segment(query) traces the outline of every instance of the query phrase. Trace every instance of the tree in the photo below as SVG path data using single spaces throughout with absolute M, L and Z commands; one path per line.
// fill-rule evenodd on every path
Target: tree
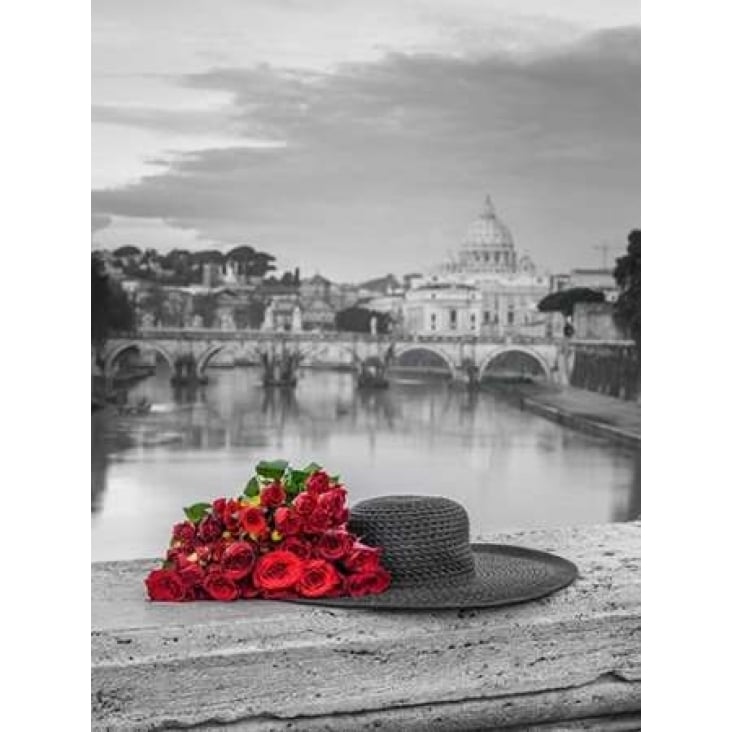
M 122 287 L 116 282 L 110 278 L 105 269 L 104 263 L 98 256 L 93 253 L 91 263 L 91 343 L 98 352 L 113 332 L 134 330 L 135 324 L 135 316 L 134 309 Z
M 226 255 L 227 260 L 232 260 L 239 263 L 241 272 L 246 278 L 253 277 L 264 277 L 267 272 L 275 270 L 275 257 L 264 252 L 260 252 L 247 245 L 243 245 L 230 250 Z
M 627 254 L 616 259 L 616 266 L 613 273 L 620 290 L 620 294 L 614 306 L 614 318 L 619 327 L 629 334 L 640 351 L 641 339 L 641 233 L 640 229 L 633 229 L 628 236 Z
M 561 312 L 566 318 L 570 318 L 573 314 L 575 305 L 579 303 L 596 303 L 605 301 L 605 297 L 603 292 L 589 288 L 583 287 L 574 287 L 552 293 L 546 296 L 539 302 L 537 307 L 540 312 Z

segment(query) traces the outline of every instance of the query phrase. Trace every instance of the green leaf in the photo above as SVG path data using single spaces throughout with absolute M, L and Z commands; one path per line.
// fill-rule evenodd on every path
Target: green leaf
M 191 523 L 197 524 L 205 517 L 211 507 L 211 503 L 197 503 L 183 509 L 186 516 Z
M 272 461 L 260 461 L 256 467 L 256 473 L 261 477 L 274 479 L 276 480 L 282 477 L 288 466 L 288 462 L 285 460 L 274 460 Z
M 308 476 L 322 469 L 322 467 L 316 463 L 312 462 L 302 470 L 306 473 L 307 477 Z
M 340 475 L 332 475 L 334 476 L 330 476 L 330 478 L 331 482 L 336 483 L 336 484 L 340 482 Z
M 249 497 L 254 497 L 259 495 L 259 483 L 256 476 L 251 478 L 247 484 L 245 489 L 244 494 Z
M 285 478 L 285 488 L 287 493 L 293 494 L 297 494 L 303 489 L 308 473 L 303 470 L 290 470 Z

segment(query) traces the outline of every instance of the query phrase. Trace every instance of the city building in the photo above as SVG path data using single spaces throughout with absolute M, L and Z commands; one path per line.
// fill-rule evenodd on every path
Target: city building
M 527 253 L 519 254 L 516 250 L 511 232 L 506 225 L 497 215 L 491 199 L 487 196 L 483 210 L 470 226 L 460 246 L 448 255 L 447 260 L 436 267 L 421 279 L 411 279 L 412 286 L 405 298 L 405 325 L 406 329 L 427 324 L 428 330 L 432 330 L 433 314 L 437 332 L 463 331 L 498 336 L 509 334 L 540 336 L 546 335 L 548 318 L 537 310 L 538 302 L 550 291 L 550 276 L 539 271 Z M 446 307 L 447 317 L 441 317 L 432 302 L 449 303 Z M 418 315 L 418 307 L 424 311 Z
M 334 330 L 336 310 L 326 299 L 311 299 L 302 303 L 302 326 L 304 330 L 327 331 Z
M 618 287 L 613 274 L 613 269 L 607 268 L 575 268 L 570 271 L 569 278 L 569 287 L 584 287 L 594 289 L 603 292 L 607 301 L 613 302 L 616 299 L 619 293 Z
M 481 330 L 482 300 L 480 291 L 473 285 L 435 281 L 422 282 L 405 293 L 403 305 L 403 325 L 406 332 L 416 334 L 436 334 L 477 335 Z

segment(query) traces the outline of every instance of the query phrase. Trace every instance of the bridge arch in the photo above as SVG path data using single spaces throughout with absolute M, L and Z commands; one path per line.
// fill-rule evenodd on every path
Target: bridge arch
M 145 350 L 152 350 L 161 355 L 169 366 L 171 372 L 175 372 L 174 361 L 170 354 L 161 346 L 156 343 L 149 341 L 128 341 L 115 345 L 105 357 L 104 366 L 104 371 L 106 375 L 111 375 L 114 364 L 119 357 L 125 352 L 132 349 Z
M 442 349 L 433 345 L 429 344 L 416 343 L 407 345 L 396 349 L 391 367 L 402 368 L 409 368 L 409 365 L 399 364 L 402 357 L 409 353 L 425 352 L 437 357 L 446 366 L 449 371 L 450 377 L 454 379 L 456 372 L 456 366 L 451 357 Z
M 487 370 L 490 366 L 500 362 L 505 355 L 515 353 L 523 354 L 539 366 L 544 376 L 548 381 L 551 380 L 551 369 L 549 364 L 542 354 L 535 350 L 529 347 L 518 345 L 508 345 L 492 352 L 483 362 L 479 369 L 478 379 L 482 380 Z
M 206 347 L 206 348 L 197 359 L 196 364 L 196 374 L 199 378 L 203 378 L 205 370 L 213 359 L 218 355 L 227 350 L 234 358 L 235 362 L 240 362 L 242 358 L 247 362 L 259 362 L 261 354 L 259 350 L 256 342 L 248 342 L 244 344 L 226 341 L 213 343 Z
M 213 358 L 227 347 L 228 343 L 217 343 L 219 344 L 214 344 L 208 347 L 198 359 L 196 363 L 196 375 L 199 379 L 203 377 L 205 370 L 212 358 Z

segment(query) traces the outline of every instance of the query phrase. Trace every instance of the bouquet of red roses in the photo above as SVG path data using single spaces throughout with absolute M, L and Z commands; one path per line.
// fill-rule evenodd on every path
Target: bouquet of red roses
M 337 476 L 330 476 L 315 463 L 297 471 L 282 460 L 260 462 L 239 498 L 218 498 L 211 503 L 198 503 L 184 509 L 187 520 L 174 526 L 170 543 L 162 568 L 151 571 L 145 581 L 150 600 L 176 602 L 193 600 L 286 599 L 365 595 L 382 592 L 388 588 L 391 577 L 381 564 L 381 550 L 364 544 L 348 530 L 347 492 Z

